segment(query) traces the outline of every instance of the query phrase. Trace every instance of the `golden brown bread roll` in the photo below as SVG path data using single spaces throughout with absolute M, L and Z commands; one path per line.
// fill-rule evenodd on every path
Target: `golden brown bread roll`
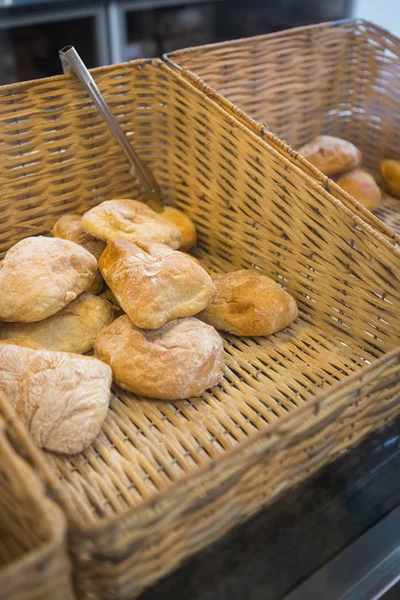
M 158 214 L 141 202 L 130 200 L 111 200 L 102 203 L 85 213 L 81 220 L 81 226 L 84 231 L 99 239 L 106 241 L 122 238 L 134 243 L 141 242 L 155 242 L 165 244 L 176 250 L 181 245 L 182 237 L 178 227 Z
M 32 339 L 24 338 L 19 339 L 9 338 L 11 339 L 4 340 L 0 340 L 0 346 L 3 345 L 13 345 L 17 346 L 30 348 L 36 350 L 40 350 L 45 348 L 40 344 L 31 340 Z
M 207 389 L 217 385 L 223 377 L 223 341 L 215 330 L 195 318 L 175 319 L 157 330 L 142 330 L 134 326 L 126 314 L 116 320 L 99 334 L 95 344 L 95 355 L 112 367 L 114 379 L 122 388 L 140 395 L 163 400 L 176 400 L 199 396 Z
M 34 349 L 8 344 L 0 345 L 0 389 L 21 417 L 35 443 L 40 447 L 56 452 L 74 454 L 83 451 L 91 444 L 99 432 L 108 410 L 112 373 L 109 366 L 94 358 L 73 354 Z
M 202 266 L 202 265 L 199 259 L 196 257 L 188 253 L 185 253 L 185 255 L 192 259 L 194 262 L 200 266 Z
M 361 154 L 354 144 L 340 138 L 326 135 L 323 135 L 316 138 L 311 142 L 299 149 L 299 153 L 318 169 L 327 176 L 336 174 L 357 167 L 361 161 Z
M 400 197 L 400 160 L 386 159 L 381 162 L 381 172 L 384 182 L 385 186 L 389 193 L 396 197 Z
M 198 318 L 218 329 L 237 335 L 250 336 L 268 336 L 290 325 L 297 318 L 298 310 L 295 300 L 279 285 L 273 280 L 251 269 L 247 269 L 213 276 L 213 281 L 217 291 L 216 296 L 206 309 L 199 314 Z
M 100 259 L 99 266 L 104 279 L 122 308 L 138 328 L 155 329 L 176 318 L 192 316 L 204 309 L 216 292 L 210 276 L 187 255 L 160 244 L 142 244 L 141 247 L 123 239 L 108 242 L 107 247 Z
M 96 259 L 98 261 L 106 245 L 104 241 L 94 238 L 82 230 L 80 225 L 81 219 L 80 215 L 70 213 L 60 217 L 53 227 L 52 233 L 54 237 L 70 240 L 80 245 L 90 252 Z M 103 280 L 99 271 L 98 271 L 95 279 L 88 291 L 95 293 L 100 292 L 103 286 Z
M 27 338 L 42 345 L 46 349 L 51 350 L 69 352 L 82 354 L 90 351 L 93 347 L 96 337 L 101 330 L 112 322 L 114 315 L 114 311 L 110 303 L 103 298 L 86 292 L 81 295 L 58 313 L 42 321 L 34 323 L 0 323 L 0 340 Z
M 51 316 L 62 309 L 79 295 L 88 289 L 93 282 L 97 271 L 97 261 L 89 252 L 80 246 L 70 241 L 56 238 L 48 238 L 40 236 L 27 238 L 19 242 L 8 251 L 0 266 L 0 321 L 16 322 L 36 322 Z
M 107 244 L 103 241 L 95 238 L 83 231 L 81 227 L 81 215 L 70 213 L 64 215 L 58 219 L 53 228 L 52 233 L 54 237 L 70 240 L 83 247 L 91 253 L 98 261 Z
M 337 184 L 359 202 L 372 212 L 377 209 L 381 202 L 381 192 L 374 178 L 365 170 L 357 168 L 342 175 L 337 179 Z
M 184 212 L 172 207 L 166 207 L 162 213 L 162 216 L 177 226 L 181 232 L 182 240 L 179 250 L 183 252 L 186 252 L 196 244 L 197 237 L 194 223 Z

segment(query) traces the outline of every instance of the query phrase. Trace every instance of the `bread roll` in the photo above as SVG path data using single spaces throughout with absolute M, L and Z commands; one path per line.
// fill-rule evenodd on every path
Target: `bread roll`
M 85 450 L 93 441 L 99 432 L 107 413 L 110 397 L 112 374 L 109 366 L 94 358 L 73 354 L 32 349 L 9 344 L 0 345 L 0 390 L 10 402 L 22 419 L 35 443 L 40 447 L 56 452 L 74 454 Z
M 198 265 L 203 267 L 201 268 L 204 268 L 200 261 L 197 257 L 194 256 L 189 253 L 185 253 L 186 257 L 187 256 L 197 264 Z
M 248 336 L 268 336 L 288 326 L 296 319 L 298 312 L 295 300 L 279 285 L 273 280 L 251 269 L 246 269 L 225 274 L 213 276 L 213 281 L 217 291 L 216 296 L 206 309 L 198 315 L 198 318 L 220 330 L 237 335 Z
M 381 166 L 381 172 L 384 182 L 385 186 L 389 193 L 396 197 L 400 198 L 400 160 L 387 159 L 382 161 Z
M 34 322 L 46 319 L 62 309 L 90 287 L 94 280 L 97 270 L 97 261 L 89 252 L 80 246 L 70 241 L 56 238 L 48 238 L 39 236 L 27 238 L 19 242 L 8 251 L 0 266 L 0 321 L 15 322 Z
M 71 213 L 62 216 L 55 224 L 52 231 L 53 236 L 56 237 L 72 241 L 80 245 L 90 252 L 96 259 L 98 261 L 106 245 L 106 243 L 91 236 L 82 230 L 80 224 L 81 220 L 81 216 Z M 95 280 L 88 290 L 89 292 L 96 293 L 100 292 L 103 286 L 103 280 L 99 271 L 97 271 Z
M 51 350 L 78 353 L 82 354 L 90 351 L 93 347 L 96 337 L 101 330 L 112 322 L 114 315 L 114 311 L 110 303 L 104 299 L 86 292 L 81 295 L 62 310 L 54 315 L 42 321 L 34 323 L 6 323 L 0 324 L 0 340 L 27 338 L 42 345 L 46 349 Z
M 344 190 L 368 209 L 373 212 L 377 209 L 381 202 L 381 192 L 374 178 L 369 173 L 362 169 L 355 169 L 337 178 L 337 184 Z
M 81 216 L 76 214 L 69 213 L 64 215 L 58 219 L 53 228 L 52 233 L 54 237 L 70 240 L 83 247 L 87 250 L 98 260 L 105 248 L 106 243 L 93 237 L 82 230 L 81 225 Z
M 299 149 L 299 153 L 318 169 L 327 176 L 336 174 L 357 167 L 361 161 L 361 152 L 351 143 L 341 138 L 325 135 L 323 135 L 316 138 L 311 142 Z
M 140 202 L 131 200 L 112 200 L 103 202 L 83 215 L 81 222 L 82 229 L 93 236 L 105 241 L 109 241 L 118 238 L 124 238 L 134 243 L 139 242 L 155 242 L 165 244 L 174 249 L 180 248 L 182 237 L 178 227 L 152 210 L 146 205 Z
M 121 239 L 108 242 L 107 247 L 100 259 L 99 266 L 104 279 L 122 308 L 138 328 L 155 329 L 176 318 L 192 316 L 204 309 L 216 292 L 210 276 L 187 255 L 160 244 L 141 244 L 140 248 L 126 240 Z
M 195 226 L 192 220 L 183 212 L 173 207 L 166 207 L 163 212 L 162 216 L 177 226 L 181 232 L 182 240 L 179 250 L 186 252 L 196 244 L 197 238 Z
M 114 379 L 122 388 L 140 395 L 163 400 L 175 400 L 199 396 L 206 390 L 218 384 L 223 377 L 223 341 L 215 330 L 195 318 L 188 318 L 171 321 L 158 330 L 141 330 L 132 324 L 128 316 L 124 315 L 116 320 L 99 334 L 95 344 L 95 355 L 112 367 Z

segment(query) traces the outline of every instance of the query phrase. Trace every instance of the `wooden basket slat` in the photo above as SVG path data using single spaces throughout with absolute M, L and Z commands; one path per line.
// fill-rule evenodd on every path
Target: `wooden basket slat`
M 167 62 L 180 70 L 182 74 L 245 124 L 268 140 L 275 144 L 274 135 L 296 150 L 319 134 L 337 135 L 353 141 L 362 151 L 365 166 L 379 179 L 379 164 L 383 158 L 399 158 L 400 110 L 400 40 L 378 26 L 361 20 L 319 24 L 252 38 L 180 50 L 166 55 Z M 400 233 L 400 204 L 386 195 L 382 206 L 375 214 L 396 233 Z M 295 153 L 293 159 L 306 173 L 323 182 L 324 175 L 310 170 L 310 164 Z M 326 185 L 334 196 L 343 200 L 343 192 L 330 180 Z M 366 214 L 360 213 L 367 222 L 374 224 Z M 351 207 L 348 196 L 344 193 L 344 202 Z M 375 221 L 375 227 L 382 227 Z
M 35 470 L 35 463 L 26 460 L 24 453 L 20 455 L 16 449 L 22 450 L 20 439 L 26 437 L 26 433 L 19 423 L 18 419 L 7 405 L 4 398 L 0 398 L 0 597 L 9 600 L 53 600 L 57 598 L 64 600 L 71 600 L 75 597 L 72 590 L 71 569 L 66 550 L 66 521 L 59 507 L 46 496 L 43 484 Z M 40 456 L 38 452 L 34 455 L 41 461 Z

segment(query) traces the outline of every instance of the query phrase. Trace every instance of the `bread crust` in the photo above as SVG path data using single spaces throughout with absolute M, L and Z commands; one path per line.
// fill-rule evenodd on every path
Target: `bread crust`
M 205 310 L 198 314 L 198 318 L 218 329 L 235 335 L 250 336 L 268 336 L 288 326 L 296 319 L 298 312 L 296 301 L 278 284 L 273 280 L 252 269 L 246 269 L 213 276 L 213 281 L 216 288 L 216 295 L 212 301 Z
M 19 242 L 8 251 L 0 265 L 0 320 L 10 322 L 34 322 L 46 319 L 62 309 L 90 287 L 95 278 L 97 270 L 97 262 L 93 255 L 82 247 L 68 240 L 40 236 L 27 238 Z
M 204 309 L 215 294 L 215 289 L 211 279 L 207 272 L 187 255 L 160 244 L 144 244 L 140 247 L 124 239 L 118 239 L 109 242 L 99 261 L 99 266 L 104 279 L 114 295 L 118 303 L 137 327 L 148 329 L 156 329 L 173 319 L 192 316 Z
M 172 223 L 174 223 L 180 230 L 182 237 L 182 241 L 179 250 L 183 252 L 186 252 L 192 248 L 196 243 L 197 239 L 196 229 L 192 220 L 183 212 L 178 209 L 171 207 L 166 207 L 162 214 L 162 216 Z
M 344 174 L 337 179 L 337 184 L 365 207 L 372 212 L 376 210 L 381 203 L 381 191 L 373 177 L 365 170 L 357 168 L 350 171 Z
M 97 238 L 107 242 L 119 238 L 125 238 L 133 243 L 142 242 L 152 242 L 165 244 L 174 249 L 179 248 L 182 242 L 182 236 L 178 227 L 157 213 L 141 202 L 131 200 L 117 199 L 104 202 L 93 208 L 84 214 L 81 220 L 81 226 L 84 231 Z
M 96 258 L 97 262 L 105 248 L 106 243 L 91 236 L 82 230 L 81 225 L 81 216 L 73 213 L 68 213 L 59 218 L 52 229 L 52 233 L 54 237 L 70 240 L 83 247 L 91 253 Z M 88 291 L 97 294 L 102 290 L 104 282 L 99 271 L 97 271 L 95 279 Z
M 120 387 L 139 395 L 164 400 L 176 400 L 199 396 L 206 390 L 218 384 L 223 377 L 223 342 L 218 333 L 211 327 L 195 318 L 189 318 L 174 320 L 157 330 L 143 330 L 134 326 L 126 315 L 119 318 L 99 334 L 95 344 L 95 356 L 112 366 L 114 380 Z
M 324 174 L 328 176 L 337 174 L 357 167 L 361 162 L 361 154 L 355 145 L 341 138 L 326 135 L 322 135 L 300 148 L 299 153 Z
M 0 345 L 0 389 L 20 416 L 34 441 L 39 447 L 56 452 L 68 454 L 75 454 L 84 450 L 93 442 L 100 430 L 106 416 L 109 404 L 112 373 L 109 366 L 94 358 L 74 354 L 35 349 L 9 344 Z
M 50 350 L 82 354 L 91 350 L 98 334 L 102 329 L 111 323 L 114 317 L 114 311 L 112 305 L 101 297 L 85 292 L 59 312 L 44 320 L 34 323 L 0 323 L 0 340 L 15 339 L 29 339 Z

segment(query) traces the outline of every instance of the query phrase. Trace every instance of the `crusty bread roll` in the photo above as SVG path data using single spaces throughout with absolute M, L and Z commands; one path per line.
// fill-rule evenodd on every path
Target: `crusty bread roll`
M 179 250 L 186 252 L 196 244 L 197 238 L 195 225 L 191 219 L 184 212 L 172 207 L 166 207 L 162 213 L 162 216 L 177 226 L 181 232 L 182 240 Z
M 297 318 L 298 310 L 295 300 L 279 285 L 273 280 L 252 269 L 245 269 L 234 272 L 212 276 L 217 291 L 216 296 L 206 309 L 199 314 L 198 318 L 218 329 L 237 335 L 248 336 L 268 336 L 290 325 Z
M 40 236 L 27 238 L 19 242 L 8 251 L 0 266 L 0 321 L 23 322 L 36 322 L 47 318 L 62 309 L 80 294 L 88 289 L 93 282 L 97 271 L 97 261 L 89 252 L 80 246 L 70 241 L 56 238 L 48 238 Z
M 0 389 L 21 417 L 36 444 L 40 447 L 56 452 L 74 454 L 85 450 L 93 441 L 99 432 L 107 413 L 110 397 L 112 374 L 109 366 L 94 358 L 73 354 L 32 349 L 9 344 L 0 345 Z
M 58 219 L 53 228 L 52 231 L 53 236 L 56 237 L 69 240 L 80 245 L 90 252 L 96 259 L 98 261 L 106 245 L 104 241 L 95 238 L 83 231 L 80 225 L 81 220 L 81 216 L 71 213 L 64 215 Z M 103 280 L 99 271 L 97 271 L 95 280 L 88 290 L 89 292 L 96 293 L 100 292 L 103 286 Z
M 124 238 L 134 243 L 141 242 L 155 242 L 165 244 L 176 250 L 181 246 L 182 236 L 178 227 L 157 213 L 141 202 L 130 200 L 112 200 L 101 203 L 84 214 L 81 220 L 81 226 L 84 231 L 101 240 L 108 241 L 118 238 Z
M 143 244 L 139 247 L 123 239 L 108 242 L 107 247 L 100 259 L 99 266 L 104 279 L 122 308 L 138 328 L 155 329 L 176 318 L 192 316 L 204 309 L 215 293 L 212 281 L 206 271 L 185 254 L 160 244 Z
M 81 215 L 70 213 L 64 215 L 58 219 L 53 228 L 52 233 L 54 237 L 70 240 L 83 247 L 91 253 L 98 261 L 107 244 L 103 241 L 95 238 L 83 231 L 81 227 Z
M 388 159 L 384 159 L 381 164 L 380 167 L 385 186 L 389 193 L 396 197 L 400 198 L 400 160 Z
M 163 400 L 176 400 L 199 396 L 206 390 L 218 384 L 223 377 L 223 346 L 222 339 L 214 329 L 195 318 L 175 319 L 157 330 L 141 330 L 132 324 L 128 316 L 124 315 L 116 320 L 99 334 L 95 344 L 95 355 L 112 367 L 114 379 L 122 388 L 140 395 Z
M 114 315 L 114 310 L 110 303 L 101 297 L 85 292 L 59 312 L 52 316 L 42 321 L 34 323 L 0 323 L 0 340 L 27 338 L 42 345 L 46 349 L 51 350 L 78 353 L 82 354 L 90 351 L 93 347 L 96 337 L 101 330 L 112 322 Z
M 344 190 L 368 209 L 373 212 L 377 209 L 381 202 L 381 192 L 374 178 L 365 170 L 357 168 L 342 175 L 337 179 L 337 184 Z
M 328 176 L 337 174 L 356 167 L 361 163 L 361 154 L 354 144 L 340 138 L 326 135 L 323 135 L 316 138 L 311 142 L 299 149 L 299 153 L 323 173 Z

